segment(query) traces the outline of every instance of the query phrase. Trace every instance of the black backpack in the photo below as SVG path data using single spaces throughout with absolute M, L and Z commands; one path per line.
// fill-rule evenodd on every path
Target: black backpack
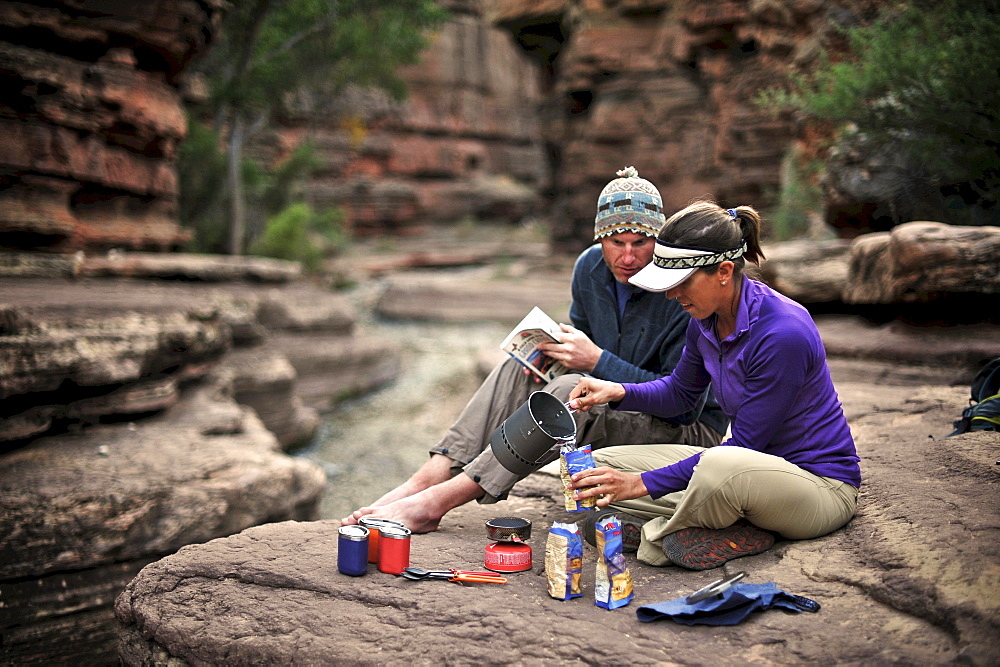
M 985 365 L 976 375 L 971 386 L 971 393 L 970 406 L 963 410 L 961 419 L 954 421 L 953 425 L 955 430 L 946 437 L 972 431 L 985 430 L 1000 431 L 1000 356 Z

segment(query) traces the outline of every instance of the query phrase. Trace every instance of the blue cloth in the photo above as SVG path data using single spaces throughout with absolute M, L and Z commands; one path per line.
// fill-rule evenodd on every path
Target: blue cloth
M 859 487 L 861 483 L 859 459 L 846 417 L 831 379 L 823 343 L 808 310 L 763 284 L 744 277 L 734 333 L 721 342 L 717 339 L 714 315 L 703 320 L 691 319 L 686 332 L 686 344 L 680 361 L 670 376 L 638 384 L 625 384 L 626 396 L 615 408 L 645 412 L 664 417 L 690 410 L 709 383 L 724 412 L 732 419 L 732 437 L 720 446 L 739 446 L 778 456 L 818 476 L 833 478 Z M 641 474 L 653 499 L 686 488 L 698 459 L 697 455 L 669 466 Z
M 638 621 L 649 622 L 668 619 L 683 625 L 737 625 L 753 612 L 774 608 L 784 609 L 795 612 L 805 611 L 802 605 L 813 601 L 786 593 L 772 582 L 758 584 L 746 583 L 737 583 L 718 595 L 691 604 L 687 603 L 685 597 L 639 607 L 636 611 Z
M 667 299 L 661 294 L 637 290 L 627 299 L 621 325 L 616 315 L 617 307 L 616 280 L 604 261 L 601 244 L 595 244 L 582 252 L 575 263 L 572 280 L 572 301 L 569 315 L 572 325 L 584 333 L 604 351 L 590 375 L 617 382 L 644 382 L 658 378 L 673 371 L 680 358 L 690 317 L 676 301 Z M 710 391 L 698 421 L 722 433 L 726 432 L 729 422 Z M 693 406 L 680 411 L 666 420 L 675 423 L 692 423 L 697 408 Z

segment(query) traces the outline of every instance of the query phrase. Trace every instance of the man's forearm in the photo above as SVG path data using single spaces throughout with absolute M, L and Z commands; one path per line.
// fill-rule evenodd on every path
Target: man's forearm
M 635 383 L 651 381 L 661 376 L 659 374 L 645 370 L 628 362 L 604 349 L 591 374 L 598 378 L 614 382 L 628 382 Z

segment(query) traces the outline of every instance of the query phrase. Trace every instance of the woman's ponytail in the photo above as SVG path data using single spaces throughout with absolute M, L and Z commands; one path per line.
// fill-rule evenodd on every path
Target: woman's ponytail
M 759 265 L 761 260 L 765 259 L 761 246 L 761 236 L 762 220 L 760 214 L 753 208 L 745 205 L 726 210 L 733 215 L 741 232 L 741 236 L 747 246 L 747 250 L 744 254 L 745 259 L 750 262 Z

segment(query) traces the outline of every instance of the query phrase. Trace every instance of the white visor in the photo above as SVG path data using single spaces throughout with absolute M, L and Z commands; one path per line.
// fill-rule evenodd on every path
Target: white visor
M 723 261 L 737 259 L 746 251 L 746 243 L 737 248 L 725 251 L 706 250 L 666 243 L 658 239 L 654 250 L 653 261 L 629 279 L 629 283 L 651 292 L 664 292 L 680 284 L 700 267 L 713 265 Z

